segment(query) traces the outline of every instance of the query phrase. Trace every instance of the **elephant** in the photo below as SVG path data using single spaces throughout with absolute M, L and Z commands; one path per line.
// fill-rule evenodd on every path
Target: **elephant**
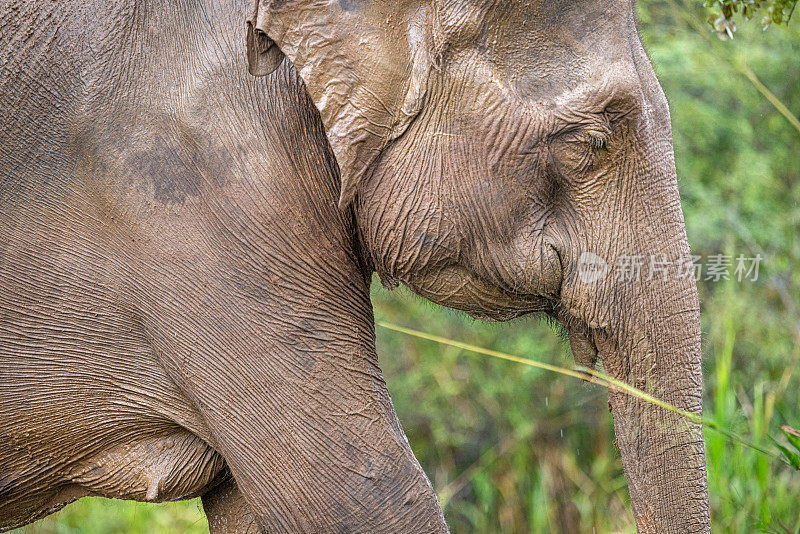
M 83 496 L 95 495 L 155 502 L 201 497 L 213 532 L 448 532 L 439 503 L 398 422 L 377 361 L 369 288 L 374 272 L 388 288 L 403 284 L 426 299 L 482 319 L 504 322 L 529 313 L 549 317 L 566 327 L 575 358 L 695 415 L 703 410 L 699 306 L 695 278 L 648 269 L 648 257 L 676 266 L 690 254 L 678 191 L 667 102 L 638 36 L 635 1 L 571 0 L 148 0 L 12 0 L 0 7 L 0 140 L 0 532 L 31 522 Z M 608 396 L 637 528 L 642 533 L 691 533 L 711 531 L 702 429 L 695 421 L 613 390 Z M 631 261 L 642 270 L 632 277 L 611 268 Z

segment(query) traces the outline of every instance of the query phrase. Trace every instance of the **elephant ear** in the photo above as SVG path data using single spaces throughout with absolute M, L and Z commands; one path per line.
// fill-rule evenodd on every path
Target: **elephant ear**
M 263 31 L 257 28 L 259 9 L 261 1 L 255 0 L 255 5 L 250 17 L 246 22 L 247 26 L 246 35 L 246 51 L 249 73 L 254 76 L 265 76 L 270 74 L 278 68 L 285 57 L 283 53 L 274 41 Z
M 250 72 L 257 75 L 269 73 L 279 65 L 283 53 L 289 58 L 305 83 L 309 94 L 319 111 L 329 141 L 339 166 L 341 179 L 340 207 L 345 208 L 353 201 L 361 181 L 369 172 L 387 145 L 402 134 L 422 109 L 428 77 L 432 64 L 427 35 L 428 9 L 412 2 L 386 2 L 396 10 L 388 15 L 369 1 L 309 0 L 255 0 L 254 10 L 248 22 L 247 50 Z

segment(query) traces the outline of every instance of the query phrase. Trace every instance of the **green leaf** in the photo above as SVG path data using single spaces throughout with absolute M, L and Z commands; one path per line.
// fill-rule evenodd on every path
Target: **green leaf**
M 789 441 L 796 450 L 800 453 L 800 431 L 788 425 L 782 425 L 780 428 L 784 433 Z
M 800 471 L 800 455 L 796 454 L 781 444 L 776 440 L 770 436 L 772 440 L 778 448 L 788 460 L 791 466 L 796 470 Z

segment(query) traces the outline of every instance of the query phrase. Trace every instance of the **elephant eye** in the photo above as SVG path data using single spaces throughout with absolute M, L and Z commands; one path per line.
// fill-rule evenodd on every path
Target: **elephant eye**
M 592 149 L 598 149 L 603 150 L 607 149 L 607 145 L 611 132 L 609 129 L 603 128 L 592 127 L 585 129 L 580 129 L 576 131 L 569 137 L 569 141 L 586 146 Z
M 575 178 L 579 178 L 596 170 L 603 162 L 608 152 L 609 137 L 611 132 L 595 129 L 576 128 L 576 129 L 563 132 L 550 142 L 551 152 L 557 161 L 560 172 L 568 174 Z

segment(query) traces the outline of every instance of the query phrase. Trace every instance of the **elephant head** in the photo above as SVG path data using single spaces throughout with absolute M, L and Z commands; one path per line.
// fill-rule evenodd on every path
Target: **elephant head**
M 259 0 L 248 24 L 248 55 L 252 74 L 268 74 L 285 55 L 299 72 L 318 109 L 341 172 L 341 208 L 354 207 L 367 260 L 387 283 L 402 283 L 432 301 L 485 319 L 505 320 L 535 311 L 550 315 L 566 326 L 578 362 L 592 365 L 599 357 L 608 373 L 685 410 L 701 413 L 701 386 L 699 307 L 694 278 L 678 272 L 689 251 L 677 187 L 667 103 L 638 37 L 634 2 L 595 0 Z M 706 532 L 710 529 L 702 428 L 657 407 L 612 391 L 610 402 L 637 525 L 641 532 Z

